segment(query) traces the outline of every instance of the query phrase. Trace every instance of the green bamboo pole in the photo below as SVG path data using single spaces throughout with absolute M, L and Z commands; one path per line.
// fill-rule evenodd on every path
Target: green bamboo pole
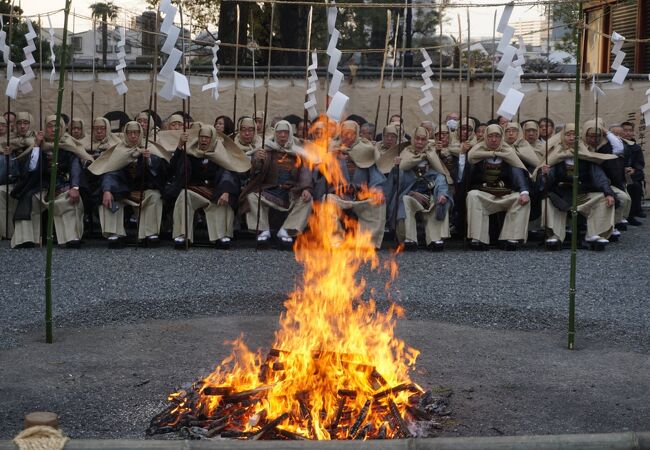
M 60 136 L 64 131 L 60 129 L 61 113 L 63 99 L 65 80 L 65 63 L 67 56 L 68 45 L 67 44 L 67 36 L 68 18 L 71 4 L 71 0 L 66 0 L 64 14 L 64 23 L 61 52 L 61 59 L 58 90 L 56 114 L 55 136 L 50 177 L 50 183 L 48 196 L 49 200 L 47 228 L 47 243 L 46 262 L 45 285 L 45 309 L 46 343 L 53 343 L 52 322 L 52 291 L 51 293 L 52 271 L 53 233 L 53 221 L 54 199 L 56 187 L 57 165 Z
M 576 31 L 576 60 L 575 115 L 575 134 L 576 136 L 574 144 L 574 165 L 571 214 L 572 226 L 571 256 L 569 298 L 568 349 L 573 350 L 575 341 L 575 305 L 576 283 L 577 236 L 578 234 L 577 217 L 577 201 L 579 177 L 579 160 L 578 155 L 579 147 L 580 125 L 581 81 L 582 74 L 581 69 L 581 48 L 583 37 L 583 5 L 580 1 L 579 8 L 579 14 L 578 25 Z

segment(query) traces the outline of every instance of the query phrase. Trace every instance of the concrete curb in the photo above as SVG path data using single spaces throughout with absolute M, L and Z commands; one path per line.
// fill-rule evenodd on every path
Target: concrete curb
M 352 450 L 484 450 L 512 450 L 516 449 L 533 450 L 570 450 L 574 449 L 589 450 L 650 450 L 650 432 L 626 432 L 622 433 L 524 436 L 446 438 L 357 441 L 320 441 L 316 442 L 294 441 L 246 441 L 226 440 L 210 441 L 150 440 L 71 440 L 65 445 L 65 450 L 173 450 L 244 449 L 262 450 L 293 449 L 303 448 L 312 449 L 327 449 L 342 448 Z M 17 450 L 15 444 L 11 441 L 0 441 L 0 450 Z

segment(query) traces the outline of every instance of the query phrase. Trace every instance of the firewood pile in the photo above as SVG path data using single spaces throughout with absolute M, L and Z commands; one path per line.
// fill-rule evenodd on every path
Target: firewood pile
M 272 392 L 287 392 L 286 386 L 296 386 L 280 350 L 272 349 L 259 369 L 259 385 L 252 389 L 240 390 L 234 385 L 215 385 L 206 378 L 170 395 L 168 407 L 153 418 L 147 431 L 148 435 L 175 433 L 182 439 L 208 439 L 212 438 L 296 440 L 339 439 L 385 439 L 433 436 L 436 429 L 440 429 L 450 413 L 449 402 L 450 392 L 439 394 L 424 390 L 411 381 L 392 385 L 372 365 L 347 361 L 340 355 L 313 353 L 312 378 L 317 379 L 326 372 L 342 373 L 340 386 L 353 386 L 356 380 L 358 387 L 336 388 L 330 392 L 300 390 L 290 399 L 280 402 L 286 410 L 278 412 L 278 407 L 273 405 Z M 360 374 L 367 382 L 362 385 L 358 383 Z M 328 396 L 329 402 L 323 401 Z

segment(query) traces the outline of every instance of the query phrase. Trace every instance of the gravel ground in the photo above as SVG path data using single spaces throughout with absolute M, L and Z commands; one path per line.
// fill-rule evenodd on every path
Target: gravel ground
M 107 249 L 103 241 L 91 241 L 81 250 L 55 250 L 53 278 L 54 322 L 56 327 L 76 327 L 211 315 L 262 314 L 279 313 L 286 294 L 300 277 L 301 269 L 291 253 L 276 250 L 254 251 L 250 241 L 239 242 L 242 247 L 226 251 L 195 247 L 188 252 L 176 251 L 168 244 L 156 249 Z M 487 252 L 463 251 L 460 242 L 451 242 L 444 253 L 421 251 L 399 255 L 400 275 L 392 284 L 392 298 L 405 307 L 407 318 L 432 319 L 481 327 L 526 330 L 565 330 L 567 321 L 570 251 L 546 252 L 535 243 L 528 243 L 524 250 L 509 252 L 493 249 Z M 576 310 L 578 337 L 605 337 L 644 352 L 650 351 L 650 308 L 646 308 L 650 290 L 650 235 L 648 226 L 631 227 L 619 243 L 612 243 L 605 252 L 578 251 Z M 0 275 L 2 289 L 0 305 L 0 348 L 17 345 L 22 334 L 40 328 L 44 315 L 44 287 L 45 249 L 11 250 L 5 241 L 0 243 L 0 257 L 6 269 Z M 388 305 L 383 288 L 387 274 L 364 273 L 370 287 L 376 287 L 380 305 Z M 380 256 L 387 259 L 391 253 L 382 249 Z
M 456 241 L 443 253 L 418 252 L 398 255 L 400 275 L 392 284 L 391 297 L 405 308 L 407 318 L 399 323 L 398 334 L 422 352 L 414 378 L 425 387 L 443 386 L 452 389 L 453 419 L 440 435 L 456 436 L 599 432 L 647 429 L 650 421 L 649 328 L 649 225 L 628 230 L 620 243 L 611 244 L 605 252 L 578 251 L 577 351 L 565 351 L 570 251 L 546 253 L 533 242 L 522 251 L 465 252 Z M 44 409 L 59 412 L 64 429 L 72 438 L 142 438 L 149 419 L 164 406 L 164 397 L 174 388 L 205 374 L 229 352 L 223 342 L 244 332 L 250 348 L 268 347 L 286 294 L 298 280 L 302 270 L 288 251 L 255 251 L 248 240 L 229 252 L 197 247 L 185 253 L 171 248 L 108 250 L 103 242 L 91 241 L 81 250 L 56 250 L 54 261 L 54 345 L 43 345 L 44 249 L 9 250 L 7 242 L 0 242 L 0 257 L 6 269 L 0 273 L 0 352 L 1 440 L 16 434 L 26 411 Z M 366 273 L 369 288 L 376 287 L 380 308 L 389 304 L 383 290 L 386 274 Z

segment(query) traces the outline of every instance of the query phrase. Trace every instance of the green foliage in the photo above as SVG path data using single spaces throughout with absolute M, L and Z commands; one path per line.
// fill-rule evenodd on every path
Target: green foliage
M 575 56 L 576 52 L 575 36 L 576 30 L 576 25 L 579 19 L 578 12 L 578 2 L 567 2 L 553 5 L 552 14 L 553 21 L 556 25 L 559 22 L 565 25 L 566 31 L 555 44 L 555 49 L 564 51 Z

